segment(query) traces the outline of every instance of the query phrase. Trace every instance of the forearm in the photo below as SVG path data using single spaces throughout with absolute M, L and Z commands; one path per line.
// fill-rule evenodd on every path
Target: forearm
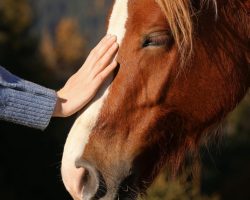
M 56 92 L 33 83 L 24 80 L 11 74 L 7 71 L 1 67 L 0 68 L 0 119 L 39 129 L 44 130 L 48 125 L 53 113 L 57 99 Z
M 106 35 L 91 52 L 81 68 L 73 75 L 68 80 L 62 89 L 57 92 L 19 78 L 10 73 L 0 66 L 0 118 L 9 121 L 35 128 L 42 129 L 46 128 L 52 116 L 57 117 L 66 117 L 72 115 L 80 110 L 90 102 L 95 95 L 99 88 L 111 73 L 117 65 L 117 62 L 113 59 L 116 54 L 119 47 L 115 36 Z

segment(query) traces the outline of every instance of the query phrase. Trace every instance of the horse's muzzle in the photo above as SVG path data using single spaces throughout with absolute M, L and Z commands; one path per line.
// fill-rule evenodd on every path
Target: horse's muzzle
M 88 161 L 80 159 L 78 159 L 75 163 L 76 168 L 78 169 L 82 169 L 84 170 L 84 174 L 83 172 L 80 182 L 78 183 L 79 185 L 79 189 L 81 192 L 80 197 L 81 195 L 81 200 L 88 200 L 93 199 L 93 198 L 97 192 L 99 185 L 99 176 L 97 171 Z
M 101 184 L 99 183 L 102 182 L 99 177 L 102 177 L 94 167 L 87 161 L 81 159 L 77 159 L 74 164 L 75 165 L 65 165 L 62 169 L 63 181 L 66 187 L 66 188 L 73 198 L 75 200 L 89 200 L 96 199 L 94 195 L 98 194 L 98 199 L 100 195 L 101 196 L 106 195 L 99 192 L 98 191 Z

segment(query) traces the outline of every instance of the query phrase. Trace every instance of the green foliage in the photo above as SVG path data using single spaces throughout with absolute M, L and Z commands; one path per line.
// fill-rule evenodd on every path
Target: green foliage
M 250 140 L 250 125 L 249 121 L 250 115 L 250 95 L 249 93 L 241 103 L 239 107 L 228 117 L 226 130 L 228 134 L 232 140 L 231 143 L 232 141 L 235 145 L 236 142 L 240 143 L 241 142 L 246 142 Z
M 21 49 L 25 46 L 27 46 L 26 40 L 25 42 L 23 37 L 25 33 L 26 34 L 32 22 L 32 15 L 31 8 L 27 1 L 25 0 L 18 0 L 20 1 L 12 0 L 1 0 L 0 7 L 0 40 L 1 50 L 3 46 L 4 47 L 5 47 L 10 51 L 17 51 Z
M 178 180 L 169 180 L 168 182 L 164 175 L 164 173 L 162 173 L 155 182 L 148 192 L 148 196 L 145 197 L 145 200 L 217 200 L 221 199 L 218 196 L 214 195 L 210 197 L 201 194 L 199 184 L 192 183 L 187 181 L 185 182 Z
M 250 95 L 249 93 L 240 104 L 228 117 L 223 130 L 220 134 L 224 134 L 222 141 L 214 146 L 206 147 L 206 151 L 201 154 L 202 158 L 201 169 L 201 174 L 198 174 L 199 178 L 198 183 L 190 181 L 182 181 L 184 178 L 179 178 L 175 180 L 167 180 L 166 176 L 167 172 L 163 171 L 155 182 L 148 191 L 148 195 L 142 198 L 146 200 L 233 200 L 235 199 L 248 200 L 250 196 L 248 190 L 248 186 L 250 175 L 249 169 L 250 165 L 250 125 L 249 121 L 250 117 Z
M 20 75 L 24 75 L 22 73 L 21 67 L 27 68 L 28 64 L 35 62 L 36 58 L 36 39 L 29 34 L 29 31 L 32 25 L 32 10 L 27 0 L 1 0 L 0 3 L 0 57 L 1 65 L 8 66 L 11 71 L 15 73 L 20 73 Z M 32 77 L 29 75 L 26 77 Z M 29 70 L 25 70 L 26 72 Z
M 8 37 L 12 37 L 14 35 L 18 35 L 27 29 L 31 25 L 32 19 L 32 14 L 30 6 L 27 1 L 28 0 L 17 0 L 19 1 L 13 0 L 1 0 L 0 7 L 1 27 L 1 33 L 4 34 L 8 33 Z
M 53 41 L 51 33 L 47 30 L 43 32 L 39 47 L 40 53 L 47 68 L 51 70 L 55 75 L 56 79 L 60 80 L 65 79 L 76 71 L 82 64 L 86 56 L 85 49 L 85 40 L 81 33 L 80 34 L 79 28 L 78 21 L 73 18 L 63 18 L 57 25 L 55 29 L 54 39 Z
M 34 17 L 38 17 L 33 13 L 34 9 L 31 4 L 32 0 L 0 0 L 0 64 L 6 67 L 11 71 L 31 81 L 37 82 L 46 86 L 56 85 L 55 87 L 61 86 L 60 82 L 63 82 L 81 66 L 86 55 L 84 47 L 85 47 L 85 41 L 79 29 L 79 22 L 73 18 L 63 17 L 56 23 L 54 27 L 48 30 L 44 28 L 43 34 L 34 35 L 34 25 L 38 19 Z M 47 76 L 47 74 L 53 74 L 53 76 Z M 57 2 L 59 9 L 60 1 Z

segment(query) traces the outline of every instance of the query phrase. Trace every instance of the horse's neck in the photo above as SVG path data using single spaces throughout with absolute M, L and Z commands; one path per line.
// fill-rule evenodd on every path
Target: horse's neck
M 246 59 L 248 63 L 249 75 L 249 83 L 248 87 L 250 88 L 250 0 L 241 0 L 242 12 L 244 12 L 244 17 L 246 18 L 246 22 L 247 22 L 245 26 L 246 26 L 247 30 L 246 42 L 247 46 Z
M 246 57 L 248 62 L 249 73 L 250 71 L 250 0 L 242 0 L 243 2 L 242 7 L 243 5 L 243 8 L 247 15 L 248 19 L 248 24 L 247 22 L 248 30 L 248 36 L 247 40 L 248 50 L 246 53 Z M 250 78 L 249 79 L 249 88 L 250 86 Z M 250 73 L 249 76 L 250 77 Z
M 241 5 L 245 12 L 249 15 L 250 15 L 250 0 L 241 0 Z
M 225 19 L 228 20 L 228 24 L 231 24 L 231 26 L 235 31 L 237 37 L 241 39 L 244 50 L 245 58 L 248 64 L 246 67 L 248 68 L 249 80 L 248 87 L 250 87 L 250 0 L 220 0 L 226 2 L 225 7 L 225 11 L 228 13 L 225 13 Z

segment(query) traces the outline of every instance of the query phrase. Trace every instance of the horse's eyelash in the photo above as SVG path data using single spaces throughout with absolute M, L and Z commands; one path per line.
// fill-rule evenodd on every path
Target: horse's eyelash
M 152 46 L 163 45 L 161 46 L 165 45 L 168 45 L 170 41 L 171 37 L 168 35 L 156 35 L 154 36 L 149 36 L 145 38 L 144 42 L 143 47 Z

